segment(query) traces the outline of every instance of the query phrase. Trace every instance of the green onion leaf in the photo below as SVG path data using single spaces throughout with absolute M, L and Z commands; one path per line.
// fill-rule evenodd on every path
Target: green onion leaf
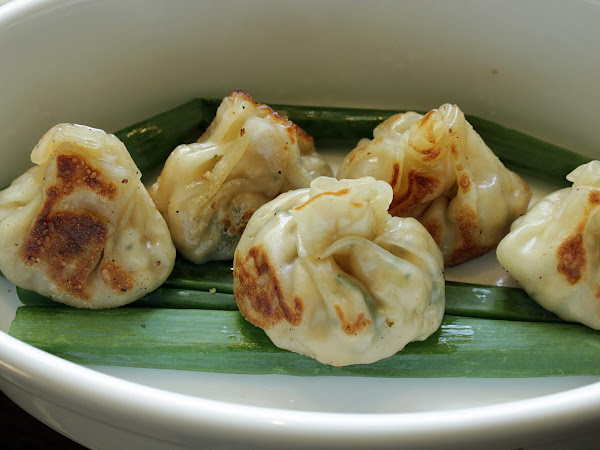
M 197 309 L 238 310 L 232 294 L 233 277 L 230 268 L 232 262 L 220 262 L 198 265 L 177 260 L 178 274 L 173 281 L 168 281 L 160 288 L 137 301 L 125 306 L 130 307 L 141 307 Z M 507 287 L 489 286 L 447 281 L 446 286 L 446 314 L 468 317 L 488 319 L 551 322 L 564 322 L 560 318 L 540 306 L 521 289 Z M 18 297 L 24 305 L 57 306 L 62 305 L 34 292 L 17 287 Z M 209 282 L 210 277 L 216 278 L 218 282 Z M 194 286 L 198 289 L 188 289 Z M 206 273 L 202 270 L 206 267 Z
M 125 144 L 142 173 L 154 169 L 160 168 L 173 149 L 178 145 L 196 141 L 212 121 L 221 100 L 215 99 L 194 99 L 184 104 L 115 133 Z M 589 162 L 590 158 L 515 130 L 506 127 L 486 119 L 466 114 L 466 118 L 503 163 L 513 170 L 564 186 L 572 185 L 565 178 L 567 174 L 580 165 Z M 349 152 L 361 138 L 372 138 L 373 129 L 380 123 L 392 115 L 406 110 L 400 107 L 396 110 L 327 107 L 319 106 L 302 106 L 271 104 L 272 108 L 288 117 L 314 137 L 317 147 L 336 146 L 346 146 Z
M 590 161 L 590 158 L 485 119 L 465 113 L 466 118 L 488 146 L 506 166 L 513 170 L 564 186 L 572 186 L 565 177 L 575 168 Z M 314 137 L 317 145 L 350 145 L 352 149 L 360 138 L 373 138 L 373 128 L 392 115 L 407 110 L 400 108 L 396 110 L 388 110 L 281 105 L 270 105 L 276 110 L 284 114 Z
M 446 305 L 445 313 L 451 315 L 489 319 L 551 322 L 564 322 L 559 317 L 543 308 L 528 296 L 525 291 L 519 288 L 481 285 L 446 281 L 445 285 Z
M 188 261 L 182 257 L 177 257 L 173 271 L 163 285 L 165 287 L 184 289 L 207 290 L 214 288 L 218 292 L 233 293 L 233 264 L 231 260 L 225 261 L 215 261 L 199 265 Z
M 424 342 L 409 343 L 403 351 L 376 363 L 337 368 L 321 364 L 307 357 L 275 347 L 262 330 L 246 322 L 238 312 L 229 311 L 140 308 L 121 308 L 109 310 L 89 310 L 25 306 L 19 308 L 9 333 L 18 339 L 63 358 L 82 364 L 109 365 L 249 374 L 336 375 L 384 377 L 530 377 L 584 375 L 600 375 L 600 334 L 582 325 L 478 319 L 446 316 L 439 330 Z
M 196 290 L 174 289 L 161 287 L 138 300 L 123 307 L 127 307 L 187 309 L 238 310 L 232 294 Z M 60 307 L 67 307 L 35 292 L 17 287 L 17 294 L 20 300 L 24 305 L 33 306 Z
M 219 103 L 214 101 L 196 99 L 143 121 L 118 131 L 114 133 L 125 145 L 142 173 L 161 167 L 172 151 L 179 145 L 196 141 L 212 121 Z

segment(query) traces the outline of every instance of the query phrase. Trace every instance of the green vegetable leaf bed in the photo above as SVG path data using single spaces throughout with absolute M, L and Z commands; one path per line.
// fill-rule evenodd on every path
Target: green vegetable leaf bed
M 329 375 L 393 377 L 524 377 L 600 375 L 600 333 L 582 325 L 567 323 L 541 308 L 520 289 L 446 282 L 446 315 L 439 330 L 425 341 L 409 343 L 403 351 L 376 363 L 339 368 L 323 365 L 309 358 L 275 347 L 261 330 L 246 322 L 239 313 L 233 297 L 231 261 L 195 265 L 178 257 L 174 271 L 161 288 L 129 306 L 111 310 L 80 310 L 57 304 L 33 292 L 22 289 L 16 290 L 24 306 L 19 307 L 9 332 L 13 336 L 36 347 L 77 363 L 251 374 Z M 210 123 L 219 104 L 218 100 L 198 99 L 115 133 L 126 145 L 142 172 L 158 167 L 178 144 L 194 141 Z M 511 169 L 536 176 L 559 185 L 568 185 L 564 177 L 573 169 L 590 160 L 580 155 L 477 117 L 466 117 L 498 157 Z M 360 138 L 370 137 L 374 127 L 395 111 L 271 105 L 308 131 L 319 145 L 344 144 L 351 149 Z

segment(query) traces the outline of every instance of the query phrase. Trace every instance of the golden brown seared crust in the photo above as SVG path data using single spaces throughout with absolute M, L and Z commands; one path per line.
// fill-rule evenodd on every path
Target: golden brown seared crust
M 100 267 L 100 271 L 102 279 L 105 285 L 109 286 L 112 290 L 118 293 L 124 293 L 133 289 L 135 286 L 134 280 L 129 273 L 122 270 L 118 264 L 114 262 L 104 262 Z
M 116 199 L 117 189 L 114 184 L 103 182 L 103 173 L 89 164 L 84 158 L 78 155 L 57 155 L 57 177 L 60 182 L 56 188 L 60 189 L 60 194 L 64 196 L 68 195 L 78 188 L 86 187 L 93 190 L 98 194 L 112 200 Z
M 236 235 L 241 236 L 246 228 L 247 224 L 254 212 L 254 210 L 245 210 L 244 212 L 238 220 L 235 220 L 234 216 L 230 211 L 226 211 L 223 218 L 221 222 L 223 225 L 224 231 L 232 235 Z M 214 202 L 211 206 L 212 209 L 214 209 L 215 205 Z
M 450 144 L 451 154 L 455 160 L 458 160 L 460 155 L 459 154 L 457 146 L 455 142 L 453 140 Z
M 253 246 L 245 257 L 236 258 L 234 269 L 234 277 L 237 281 L 234 290 L 234 296 L 241 312 L 248 321 L 261 328 L 266 329 L 284 320 L 296 327 L 302 323 L 304 307 L 302 299 L 295 297 L 291 303 L 284 296 L 276 272 L 268 255 L 261 246 Z
M 600 204 L 600 191 L 596 190 L 592 190 L 589 194 L 588 197 L 589 204 L 593 206 L 598 205 Z
M 398 183 L 399 179 L 400 171 L 400 167 L 398 162 L 394 162 L 392 169 L 392 176 L 389 185 L 395 190 L 396 184 Z
M 443 228 L 443 224 L 439 220 L 435 219 L 431 219 L 428 221 L 422 223 L 429 233 L 433 238 L 437 245 L 439 246 L 442 241 Z
M 230 95 L 230 96 L 234 96 L 235 95 L 243 97 L 254 105 L 256 105 L 256 103 L 255 103 L 250 95 L 244 91 L 239 89 L 235 89 Z
M 452 266 L 460 264 L 474 258 L 482 255 L 495 248 L 497 244 L 484 246 L 478 244 L 480 229 L 477 213 L 471 208 L 465 205 L 456 217 L 456 223 L 461 240 L 459 246 L 455 248 L 449 256 L 446 262 L 447 266 Z
M 337 303 L 334 307 L 340 321 L 342 331 L 349 335 L 355 335 L 362 331 L 366 327 L 371 324 L 371 320 L 364 318 L 364 313 L 360 313 L 353 322 L 347 321 L 345 318 L 342 308 Z
M 437 158 L 440 154 L 442 149 L 437 144 L 437 142 L 433 128 L 435 124 L 433 118 L 439 111 L 435 109 L 430 111 L 417 122 L 418 134 L 422 133 L 426 138 L 427 142 L 432 145 L 425 148 L 417 146 L 412 138 L 409 142 L 410 146 L 417 152 L 422 155 L 421 159 L 425 162 L 431 161 Z
M 561 243 L 557 250 L 556 254 L 558 261 L 557 270 L 565 277 L 569 284 L 574 285 L 582 278 L 586 263 L 586 253 L 583 240 L 584 225 L 582 224 L 577 228 L 576 232 Z
M 435 123 L 432 119 L 433 117 L 439 110 L 435 109 L 430 111 L 422 117 L 418 123 L 418 125 L 421 130 L 426 132 L 427 140 L 429 143 L 434 144 L 436 143 L 435 135 L 433 131 L 433 127 Z
M 466 174 L 462 174 L 459 180 L 458 179 L 458 184 L 463 192 L 466 193 L 470 190 L 471 184 L 469 176 Z
M 397 195 L 394 191 L 394 197 L 389 208 L 389 213 L 394 216 L 401 215 L 413 207 L 422 203 L 424 199 L 434 193 L 441 182 L 437 178 L 427 176 L 412 169 L 408 174 L 407 179 L 407 186 L 405 192 Z
M 587 221 L 587 218 L 593 209 L 600 204 L 600 191 L 593 189 L 588 195 L 588 208 L 586 208 L 586 218 L 577 228 L 574 233 L 562 242 L 556 251 L 556 257 L 558 260 L 558 264 L 556 268 L 560 274 L 564 276 L 569 284 L 576 284 L 584 274 L 587 258 L 585 250 L 584 239 L 583 235 Z M 596 293 L 596 297 L 600 298 L 600 285 Z
M 57 155 L 57 184 L 47 188 L 44 203 L 25 239 L 19 257 L 26 265 L 44 264 L 47 276 L 53 281 L 59 291 L 63 291 L 76 298 L 88 299 L 89 295 L 85 288 L 87 278 L 101 257 L 108 235 L 108 228 L 103 218 L 88 212 L 72 210 L 66 211 L 56 210 L 55 205 L 63 198 L 77 190 L 88 189 L 111 200 L 116 198 L 117 190 L 114 184 L 104 182 L 102 172 L 89 164 L 83 157 L 76 155 Z
M 587 222 L 587 218 L 576 228 L 575 232 L 561 243 L 557 250 L 556 254 L 558 261 L 557 270 L 565 277 L 569 284 L 574 285 L 581 279 L 584 274 L 587 262 L 587 257 L 584 242 L 584 233 Z M 591 190 L 588 195 L 588 208 L 586 208 L 586 218 L 588 217 L 595 207 L 600 204 L 600 190 Z M 600 286 L 595 295 L 600 299 Z
M 53 213 L 51 209 L 45 208 L 38 216 L 24 243 L 20 255 L 21 260 L 28 265 L 32 265 L 44 262 L 47 276 L 56 284 L 57 290 L 65 292 L 76 298 L 88 299 L 89 295 L 85 288 L 86 279 L 100 258 L 107 238 L 107 226 L 102 220 L 89 214 L 66 211 Z

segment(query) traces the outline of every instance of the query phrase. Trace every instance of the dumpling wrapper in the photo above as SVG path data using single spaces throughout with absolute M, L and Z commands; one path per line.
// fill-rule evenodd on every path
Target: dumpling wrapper
M 276 346 L 309 356 L 323 363 L 337 366 L 371 363 L 394 354 L 411 341 L 424 340 L 440 327 L 445 305 L 442 253 L 425 228 L 416 219 L 392 217 L 386 210 L 393 197 L 389 184 L 369 178 L 338 181 L 334 178 L 320 177 L 313 181 L 309 188 L 292 191 L 279 196 L 259 209 L 250 220 L 236 250 L 234 260 L 234 296 L 241 312 L 248 321 L 263 329 Z
M 285 191 L 308 186 L 313 179 L 320 175 L 332 175 L 331 169 L 314 147 L 313 139 L 295 124 L 266 105 L 255 103 L 249 95 L 239 91 L 235 91 L 223 100 L 211 125 L 196 143 L 178 146 L 169 157 L 158 179 L 151 189 L 150 194 L 167 222 L 177 249 L 189 260 L 196 263 L 232 258 L 239 239 L 251 215 L 261 206 Z
M 165 222 L 153 203 L 141 181 L 141 175 L 121 140 L 101 130 L 73 124 L 59 124 L 48 131 L 32 151 L 31 159 L 36 165 L 25 172 L 0 194 L 0 269 L 11 282 L 23 288 L 33 290 L 58 302 L 81 308 L 110 308 L 133 302 L 161 285 L 174 267 L 175 249 Z
M 337 175 L 338 179 L 371 176 L 389 183 L 393 187 L 394 195 L 389 211 L 393 216 L 415 217 L 426 227 L 442 250 L 446 266 L 453 266 L 477 257 L 493 249 L 508 232 L 513 221 L 525 212 L 531 197 L 531 192 L 523 180 L 504 166 L 466 120 L 462 111 L 455 105 L 446 104 L 423 115 L 413 112 L 394 115 L 383 122 L 373 130 L 374 139 L 362 139 L 354 150 L 346 156 Z
M 515 221 L 510 232 L 498 245 L 497 256 L 500 263 L 519 283 L 533 299 L 543 307 L 567 321 L 580 322 L 592 328 L 600 329 L 600 161 L 593 161 L 576 169 L 566 177 L 573 182 L 572 187 L 559 190 L 543 198 L 522 217 Z

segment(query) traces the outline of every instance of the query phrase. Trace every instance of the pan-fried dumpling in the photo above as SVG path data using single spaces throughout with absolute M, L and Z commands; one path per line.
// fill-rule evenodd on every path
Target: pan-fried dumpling
M 14 284 L 50 297 L 55 301 L 82 308 L 108 308 L 130 303 L 160 286 L 172 271 L 175 258 L 175 250 L 166 224 L 140 181 L 141 175 L 122 142 L 117 138 L 100 130 L 73 124 L 59 124 L 46 133 L 32 152 L 31 159 L 36 165 L 24 173 L 0 194 L 0 270 Z
M 423 115 L 411 112 L 392 116 L 374 129 L 374 140 L 364 139 L 345 158 L 337 175 L 338 179 L 371 176 L 390 183 L 395 195 L 388 211 L 395 216 L 409 216 L 417 218 L 430 232 L 442 251 L 446 265 L 453 266 L 481 255 L 493 249 L 508 231 L 512 222 L 526 211 L 531 195 L 530 191 L 522 179 L 506 168 L 487 146 L 466 120 L 461 110 L 455 105 L 446 104 Z
M 234 260 L 234 296 L 241 312 L 248 321 L 263 329 L 278 347 L 310 356 L 323 363 L 338 366 L 372 362 L 395 354 L 411 341 L 424 340 L 439 328 L 445 308 L 445 298 L 442 255 L 429 233 L 416 219 L 393 217 L 386 211 L 393 197 L 389 184 L 369 177 L 355 180 L 338 180 L 320 176 L 307 188 L 285 193 L 260 208 L 249 221 L 236 250 Z
M 541 306 L 566 320 L 580 322 L 592 328 L 600 329 L 600 161 L 593 161 L 576 169 L 566 177 L 573 182 L 572 187 L 559 190 L 542 199 L 523 216 L 514 222 L 510 232 L 498 245 L 497 256 L 500 263 Z
M 285 191 L 308 186 L 314 177 L 333 173 L 324 159 L 315 151 L 313 139 L 296 125 L 264 104 L 256 104 L 250 96 L 240 91 L 235 91 L 223 100 L 212 123 L 197 143 L 177 147 L 167 160 L 160 176 L 149 192 L 166 220 L 177 248 L 186 258 L 195 263 L 232 258 L 239 239 L 251 215 L 261 206 Z

